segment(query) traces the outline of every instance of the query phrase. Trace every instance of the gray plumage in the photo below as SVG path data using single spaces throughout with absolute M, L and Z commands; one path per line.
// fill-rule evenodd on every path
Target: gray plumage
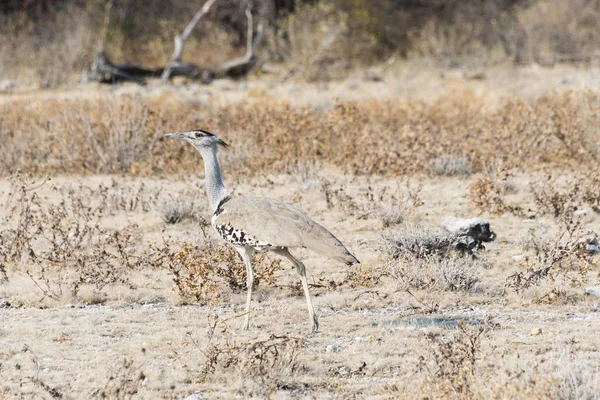
M 219 235 L 234 246 L 241 256 L 246 266 L 248 291 L 243 329 L 248 329 L 253 282 L 252 255 L 255 251 L 271 251 L 290 260 L 294 265 L 301 278 L 313 331 L 318 329 L 318 322 L 311 300 L 306 275 L 305 266 L 288 251 L 292 248 L 305 248 L 330 258 L 352 265 L 360 263 L 333 234 L 298 210 L 280 201 L 271 199 L 230 195 L 223 183 L 217 157 L 217 146 L 228 147 L 226 143 L 211 133 L 203 130 L 195 130 L 187 132 L 167 134 L 166 137 L 183 138 L 195 147 L 200 153 L 204 161 L 207 198 L 212 212 L 211 224 Z
M 222 203 L 219 214 L 215 213 L 212 219 L 212 226 L 229 226 L 252 238 L 275 247 L 296 248 L 306 248 L 324 256 L 338 260 L 349 265 L 357 264 L 358 261 L 335 236 L 322 226 L 308 217 L 300 211 L 278 200 L 264 198 L 235 196 Z

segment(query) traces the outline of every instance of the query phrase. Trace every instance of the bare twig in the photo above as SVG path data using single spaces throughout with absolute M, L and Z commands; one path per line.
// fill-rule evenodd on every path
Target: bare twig
M 101 35 L 99 36 L 97 45 L 96 46 L 96 52 L 93 63 L 91 73 L 95 76 L 99 76 L 100 72 L 104 59 L 106 38 L 110 21 L 111 10 L 114 4 L 114 0 L 108 0 L 105 6 L 103 24 Z
M 254 50 L 264 36 L 263 26 L 262 22 L 258 22 L 256 36 L 254 36 L 254 32 L 253 17 L 251 12 L 250 5 L 248 5 L 245 12 L 247 19 L 247 41 L 246 52 L 243 57 L 231 60 L 222 64 L 218 70 L 218 74 L 224 76 L 230 76 L 234 77 L 242 75 L 253 69 L 258 60 L 254 54 Z
M 174 40 L 174 50 L 169 63 L 164 70 L 161 76 L 161 83 L 165 84 L 169 79 L 173 69 L 181 60 L 182 55 L 185 42 L 199 21 L 206 15 L 217 0 L 209 0 L 204 3 L 201 9 L 197 12 L 181 34 L 176 36 Z

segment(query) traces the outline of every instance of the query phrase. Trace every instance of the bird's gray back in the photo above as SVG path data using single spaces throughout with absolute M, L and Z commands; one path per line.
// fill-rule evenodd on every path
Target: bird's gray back
M 247 245 L 259 248 L 289 248 L 304 247 L 329 257 L 338 259 L 349 264 L 354 264 L 358 262 L 337 238 L 321 225 L 311 219 L 303 213 L 289 205 L 275 199 L 234 196 L 225 200 L 217 209 L 212 219 L 212 225 L 223 238 L 236 245 Z

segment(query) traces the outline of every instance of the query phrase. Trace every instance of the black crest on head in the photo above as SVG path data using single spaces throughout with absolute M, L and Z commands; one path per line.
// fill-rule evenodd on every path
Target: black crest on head
M 196 138 L 203 136 L 215 136 L 215 135 L 205 130 L 201 129 L 196 129 L 194 130 Z

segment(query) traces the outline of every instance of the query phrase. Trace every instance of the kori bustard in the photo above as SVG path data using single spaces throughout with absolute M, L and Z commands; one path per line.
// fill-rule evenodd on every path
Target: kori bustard
M 266 198 L 248 197 L 231 195 L 224 186 L 217 157 L 217 147 L 229 147 L 223 140 L 209 132 L 200 129 L 179 133 L 168 133 L 166 137 L 184 139 L 198 150 L 204 161 L 206 191 L 212 216 L 211 223 L 218 235 L 234 246 L 241 256 L 245 264 L 247 272 L 247 292 L 246 310 L 243 329 L 248 329 L 253 283 L 252 255 L 256 251 L 271 251 L 290 260 L 300 275 L 313 331 L 318 329 L 319 324 L 310 296 L 304 264 L 290 253 L 290 248 L 306 248 L 323 255 L 351 265 L 360 263 L 333 234 L 298 210 L 280 201 Z

